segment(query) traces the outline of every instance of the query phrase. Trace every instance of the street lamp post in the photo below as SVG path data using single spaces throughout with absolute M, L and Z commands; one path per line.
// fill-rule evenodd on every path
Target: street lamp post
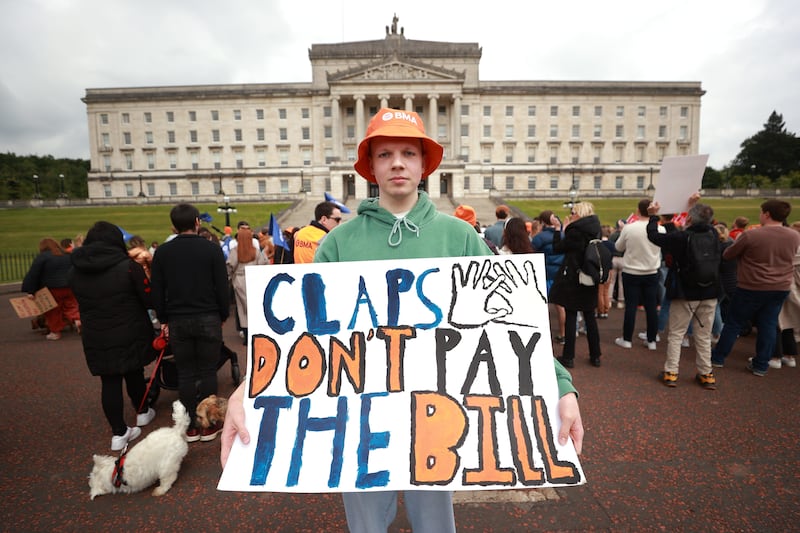
M 41 198 L 39 186 L 39 176 L 35 174 L 31 177 L 33 178 L 35 192 L 34 190 L 34 199 L 39 199 Z
M 755 188 L 756 190 L 756 185 L 754 177 L 756 167 L 755 163 L 750 166 L 751 174 L 751 179 L 750 183 L 748 187 L 749 193 L 750 195 L 754 194 Z
M 574 165 L 571 169 L 572 172 L 571 177 L 571 185 L 569 189 L 568 194 L 570 198 L 570 202 L 573 207 L 577 203 L 578 193 L 578 188 L 575 181 L 575 169 Z
M 66 198 L 65 187 L 65 177 L 63 174 L 59 174 L 60 184 L 60 192 L 59 196 L 62 198 Z
M 647 188 L 647 193 L 650 198 L 654 197 L 655 188 L 653 184 L 653 168 L 652 166 L 649 168 L 650 174 L 649 184 Z
M 217 212 L 225 214 L 225 226 L 230 227 L 230 213 L 236 213 L 237 211 L 236 207 L 230 204 L 230 199 L 227 195 L 223 197 L 224 204 L 217 207 Z
M 143 191 L 142 174 L 139 174 L 138 177 L 140 189 L 138 196 L 141 198 L 143 198 L 146 196 L 144 192 Z

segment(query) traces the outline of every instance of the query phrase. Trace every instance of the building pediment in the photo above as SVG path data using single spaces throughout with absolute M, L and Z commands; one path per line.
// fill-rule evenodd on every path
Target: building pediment
M 359 81 L 459 81 L 464 79 L 464 74 L 421 62 L 402 61 L 398 59 L 393 59 L 389 61 L 383 61 L 366 66 L 361 66 L 341 72 L 328 73 L 328 82 Z

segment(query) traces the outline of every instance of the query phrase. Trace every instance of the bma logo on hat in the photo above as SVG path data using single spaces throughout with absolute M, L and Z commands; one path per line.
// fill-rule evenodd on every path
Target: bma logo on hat
M 382 121 L 389 121 L 394 118 L 404 120 L 412 123 L 416 125 L 417 123 L 416 119 L 413 115 L 400 111 L 388 111 L 382 115 Z

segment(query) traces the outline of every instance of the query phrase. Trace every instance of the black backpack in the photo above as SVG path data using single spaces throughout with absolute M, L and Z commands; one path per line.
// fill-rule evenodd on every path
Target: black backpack
M 699 232 L 687 230 L 686 259 L 679 267 L 678 272 L 683 289 L 703 289 L 713 287 L 718 283 L 721 258 L 720 243 L 716 233 L 712 228 L 707 231 Z
M 609 275 L 612 265 L 612 254 L 608 247 L 599 239 L 592 239 L 588 243 L 584 252 L 584 258 L 579 273 L 579 282 L 581 285 L 594 286 L 604 283 L 608 280 Z

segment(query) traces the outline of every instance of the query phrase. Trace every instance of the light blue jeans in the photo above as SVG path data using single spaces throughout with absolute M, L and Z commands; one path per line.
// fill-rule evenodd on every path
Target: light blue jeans
M 351 533 L 378 533 L 386 532 L 396 516 L 397 506 L 397 491 L 392 491 L 375 492 L 342 493 L 348 526 Z M 408 518 L 414 533 L 456 533 L 452 502 L 452 491 L 405 491 L 403 495 Z

